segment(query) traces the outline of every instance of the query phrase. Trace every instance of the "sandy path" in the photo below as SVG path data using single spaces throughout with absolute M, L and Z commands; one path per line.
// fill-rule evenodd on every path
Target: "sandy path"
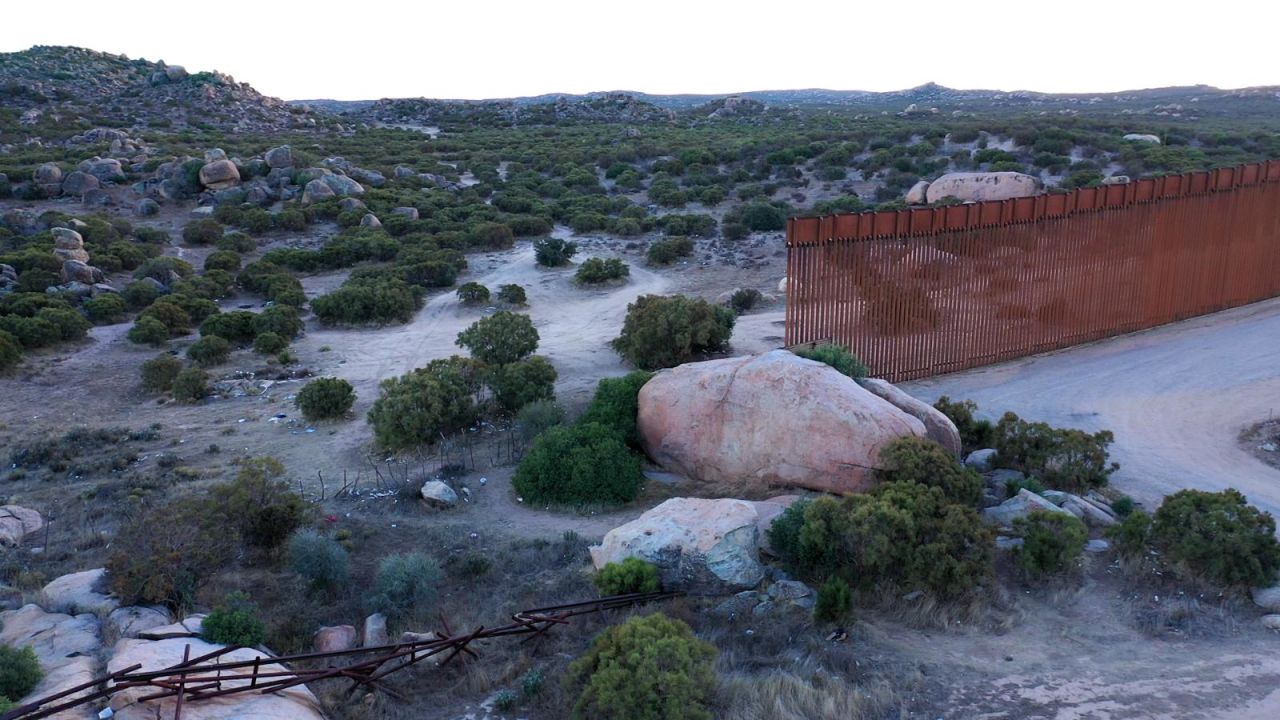
M 931 402 L 941 395 L 976 400 L 984 416 L 994 419 L 1006 409 L 1026 418 L 1091 430 L 1110 429 L 1116 434 L 1113 456 L 1121 465 L 1112 482 L 1148 505 L 1158 504 L 1159 497 L 1187 486 L 1215 490 L 1232 487 L 1244 492 L 1255 505 L 1280 516 L 1280 472 L 1254 458 L 1236 444 L 1241 430 L 1280 411 L 1280 298 L 1094 344 L 979 369 L 903 384 L 909 392 Z

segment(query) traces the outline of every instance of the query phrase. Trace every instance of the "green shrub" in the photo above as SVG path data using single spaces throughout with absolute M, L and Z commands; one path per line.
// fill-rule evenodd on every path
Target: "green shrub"
M 486 303 L 490 300 L 490 292 L 487 287 L 476 282 L 468 282 L 459 287 L 456 292 L 457 296 L 462 304 L 470 306 L 480 305 Z
M 1144 511 L 1133 511 L 1118 524 L 1108 529 L 1107 536 L 1119 554 L 1132 557 L 1143 557 L 1150 551 L 1151 539 L 1152 517 Z
M 653 374 L 645 371 L 634 371 L 620 378 L 604 378 L 599 382 L 592 400 L 579 421 L 598 423 L 612 429 L 631 447 L 638 450 L 642 447 L 637 425 L 638 409 L 638 394 L 643 386 L 652 378 Z
M 204 619 L 201 626 L 201 638 L 207 642 L 234 647 L 256 647 L 264 642 L 266 635 L 265 624 L 256 616 L 256 611 L 248 595 L 242 592 L 234 592 L 227 595 L 222 603 L 214 608 Z
M 1023 421 L 1013 412 L 1006 412 L 995 427 L 994 446 L 997 451 L 997 465 L 1018 470 L 1038 478 L 1049 487 L 1075 493 L 1081 493 L 1106 484 L 1111 473 L 1118 469 L 1118 464 L 1108 462 L 1108 448 L 1115 436 L 1109 431 L 1103 430 L 1091 435 L 1076 429 L 1054 428 L 1045 423 Z
M 605 259 L 592 257 L 586 260 L 580 265 L 574 276 L 575 281 L 582 284 L 597 284 L 630 276 L 630 268 L 624 261 L 615 258 Z
M 608 629 L 595 638 L 586 653 L 570 665 L 566 683 L 582 689 L 571 713 L 574 719 L 607 718 L 614 720 L 710 720 L 713 716 L 709 708 L 716 682 L 714 667 L 716 651 L 713 646 L 698 639 L 686 624 L 657 613 L 644 617 L 632 617 L 622 624 Z
M 293 535 L 288 542 L 288 558 L 291 569 L 306 580 L 314 590 L 333 590 L 345 586 L 349 581 L 349 558 L 346 549 L 337 541 L 312 530 L 303 530 Z
M 885 468 L 876 473 L 881 482 L 907 482 L 940 488 L 949 502 L 975 507 L 982 501 L 984 486 L 983 478 L 977 472 L 964 466 L 947 450 L 932 440 L 918 437 L 901 437 L 891 442 L 882 449 L 880 456 Z
M 170 336 L 184 335 L 190 332 L 191 324 L 191 317 L 171 295 L 157 300 L 139 315 L 139 320 L 146 318 L 154 318 L 164 325 Z
M 198 325 L 208 318 L 220 313 L 217 304 L 205 298 L 182 292 L 173 292 L 153 304 L 144 314 L 157 306 L 173 305 L 180 309 L 189 318 L 189 324 L 178 329 L 179 334 L 187 334 L 191 325 Z
M 190 360 L 200 366 L 207 367 L 215 366 L 225 362 L 229 357 L 232 349 L 231 345 L 226 339 L 216 335 L 210 335 L 201 338 L 188 348 L 187 355 Z
M 521 678 L 521 694 L 527 698 L 535 696 L 540 693 L 543 687 L 545 680 L 543 673 L 539 670 L 535 669 L 531 669 L 524 674 Z
M 743 207 L 740 212 L 741 222 L 752 231 L 777 231 L 785 229 L 787 216 L 784 210 L 774 205 L 762 203 L 753 203 Z
M 163 285 L 168 286 L 173 282 L 175 275 L 179 278 L 187 278 L 195 275 L 195 268 L 189 263 L 176 257 L 166 256 L 150 258 L 141 266 L 134 271 L 133 275 L 135 279 L 151 278 Z
M 200 334 L 205 337 L 219 337 L 231 343 L 242 345 L 253 341 L 256 334 L 256 317 L 254 313 L 242 310 L 237 310 L 218 314 L 209 317 L 200 325 Z
M 978 449 L 991 448 L 994 443 L 994 426 L 988 421 L 975 419 L 974 414 L 978 408 L 977 404 L 970 400 L 957 401 L 953 402 L 945 395 L 940 397 L 934 405 L 934 408 L 946 415 L 956 427 L 959 432 L 963 450 L 967 453 Z
M 16 366 L 21 359 L 23 350 L 21 344 L 15 336 L 8 332 L 0 330 L 0 372 L 6 371 Z
M 8 645 L 0 645 L 0 697 L 20 700 L 33 691 L 45 675 L 31 646 L 27 646 L 20 648 Z
M 852 607 L 852 596 L 850 587 L 848 583 L 836 577 L 831 577 L 819 587 L 814 608 L 814 619 L 820 622 L 839 622 L 846 618 Z
M 198 402 L 209 394 L 208 375 L 204 370 L 197 368 L 187 368 L 180 371 L 173 380 L 171 387 L 174 399 L 180 402 L 192 403 Z
M 848 377 L 855 379 L 866 377 L 868 369 L 860 360 L 844 347 L 835 345 L 821 345 L 812 349 L 796 351 L 796 355 L 811 360 L 827 364 Z
M 69 341 L 83 339 L 91 326 L 84 316 L 71 308 L 47 307 L 38 311 L 36 318 L 47 322 L 55 328 L 59 341 Z
M 621 334 L 611 345 L 622 357 L 641 369 L 652 370 L 676 366 L 694 360 L 701 354 L 721 350 L 728 344 L 735 321 L 734 313 L 726 308 L 712 305 L 701 299 L 692 299 L 681 295 L 671 296 L 643 295 L 630 304 Z
M 270 457 L 259 457 L 244 461 L 234 480 L 211 488 L 211 498 L 228 525 L 236 528 L 247 545 L 264 550 L 275 550 L 306 521 L 310 508 L 306 501 L 291 489 L 288 481 L 284 479 L 285 469 L 280 462 Z
M 724 238 L 733 241 L 740 240 L 749 236 L 751 230 L 747 225 L 741 222 L 733 221 L 727 221 L 721 227 L 721 231 Z
M 122 296 L 130 308 L 139 309 L 147 307 L 162 295 L 163 291 L 151 282 L 137 280 L 126 285 L 122 292 Z
M 1083 523 L 1073 515 L 1034 509 L 1028 516 L 1014 519 L 1013 529 L 1023 540 L 1022 546 L 1015 549 L 1015 556 L 1021 568 L 1033 577 L 1062 572 L 1069 568 L 1080 555 L 1088 538 L 1087 531 Z
M 668 265 L 680 258 L 687 257 L 694 252 L 694 242 L 686 237 L 674 237 L 652 242 L 647 250 L 646 259 L 650 265 Z
M 274 305 L 265 309 L 253 317 L 253 331 L 258 334 L 272 332 L 287 340 L 291 340 L 295 338 L 304 330 L 304 325 L 296 308 L 288 305 Z
M 374 580 L 374 593 L 370 600 L 370 609 L 385 614 L 389 620 L 396 621 L 416 617 L 424 617 L 430 614 L 442 573 L 436 561 L 420 553 L 415 552 L 388 556 L 380 564 Z
M 480 369 L 473 361 L 456 356 L 447 360 L 438 360 L 398 378 L 390 378 L 380 383 L 380 395 L 369 412 L 368 419 L 374 430 L 376 439 L 382 447 L 393 450 L 433 443 L 445 435 L 460 431 L 469 426 L 477 417 L 475 397 L 480 385 Z
M 769 545 L 775 555 L 788 567 L 801 567 L 804 563 L 800 534 L 805 522 L 806 511 L 812 500 L 800 499 L 787 506 L 772 522 L 766 532 Z
M 296 403 L 305 418 L 309 421 L 341 417 L 350 411 L 356 397 L 354 390 L 351 384 L 345 380 L 337 378 L 321 378 L 308 383 L 297 393 Z
M 193 245 L 212 245 L 222 238 L 224 231 L 223 225 L 216 220 L 207 218 L 190 222 L 183 228 L 182 236 L 185 243 Z
M 517 305 L 522 306 L 527 304 L 527 295 L 525 289 L 521 286 L 517 284 L 505 284 L 500 286 L 496 295 L 497 299 L 501 302 L 511 305 Z
M 633 500 L 639 492 L 643 479 L 639 460 L 624 444 L 612 429 L 596 423 L 580 423 L 575 425 L 551 428 L 539 436 L 517 468 L 512 481 L 517 492 L 529 502 L 574 505 L 597 504 L 621 504 Z
M 402 323 L 410 321 L 421 305 L 421 288 L 409 285 L 398 279 L 384 278 L 368 280 L 350 280 L 337 290 L 314 299 L 311 303 L 311 308 L 323 324 L 384 324 L 394 322 Z
M 241 267 L 241 260 L 240 255 L 236 252 L 228 250 L 218 250 L 207 256 L 204 264 L 204 268 L 206 272 L 210 270 L 221 270 L 232 273 L 238 272 Z
M 1273 585 L 1280 566 L 1280 543 L 1277 539 L 1275 521 L 1271 515 L 1248 504 L 1245 496 L 1233 488 L 1220 492 L 1182 490 L 1166 497 L 1155 513 L 1151 525 L 1151 544 L 1170 562 L 1221 587 L 1240 588 Z
M 656 565 L 636 557 L 627 557 L 620 563 L 609 562 L 597 572 L 593 579 L 593 583 L 603 596 L 608 596 L 635 593 L 649 593 L 656 592 L 661 588 Z
M 83 307 L 89 319 L 96 325 L 104 325 L 117 323 L 123 320 L 128 308 L 126 301 L 120 295 L 112 293 L 105 293 L 85 301 Z
M 753 288 L 742 288 L 734 291 L 730 298 L 730 306 L 737 314 L 743 314 L 752 309 L 762 300 L 763 296 L 761 292 Z
M 218 250 L 233 252 L 239 254 L 250 253 L 256 250 L 258 246 L 257 241 L 245 233 L 239 232 L 233 232 L 225 235 L 216 242 L 215 246 Z M 240 268 L 237 262 L 237 270 Z
M 553 427 L 564 424 L 565 418 L 565 411 L 562 406 L 552 400 L 543 400 L 529 403 L 520 408 L 517 414 L 516 423 L 522 438 L 527 441 L 531 440 Z
M 260 334 L 254 338 L 253 348 L 256 353 L 264 355 L 274 355 L 284 350 L 288 347 L 288 341 L 284 338 L 274 332 L 267 331 Z
M 1126 495 L 1119 498 L 1110 504 L 1112 510 L 1119 518 L 1125 518 L 1134 512 L 1135 506 L 1134 500 L 1130 497 Z
M 143 363 L 141 367 L 142 386 L 149 391 L 166 392 L 170 390 L 177 376 L 181 371 L 183 367 L 182 361 L 172 355 L 165 353 Z
M 555 382 L 558 376 L 557 372 L 549 360 L 542 356 L 531 356 L 515 362 L 491 367 L 486 374 L 486 381 L 493 393 L 498 405 L 509 412 L 515 412 L 529 403 L 554 399 Z
M 499 311 L 476 322 L 458 334 L 456 344 L 469 350 L 476 359 L 488 364 L 502 365 L 515 362 L 529 356 L 537 349 L 539 335 L 528 315 L 503 311 Z
M 576 243 L 557 238 L 545 238 L 534 241 L 533 245 L 537 264 L 547 267 L 558 267 L 567 264 L 577 252 L 578 248 Z
M 127 334 L 128 340 L 136 344 L 143 344 L 158 347 L 165 345 L 170 337 L 169 329 L 159 320 L 150 316 L 138 318 L 134 325 Z

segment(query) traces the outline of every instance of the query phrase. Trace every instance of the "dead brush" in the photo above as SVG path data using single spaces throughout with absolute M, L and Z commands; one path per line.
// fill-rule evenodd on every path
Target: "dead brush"
M 897 695 L 886 681 L 882 681 L 865 688 L 856 687 L 842 679 L 820 670 L 802 677 L 789 671 L 776 670 L 762 675 L 734 673 L 722 676 L 717 691 L 717 701 L 721 709 L 717 716 L 723 720 L 860 720 L 864 718 L 880 717 L 897 703 Z
M 915 629 L 976 630 L 982 632 L 1006 632 L 1021 623 L 1026 613 L 1017 603 L 1014 595 L 1003 582 L 992 581 L 985 586 L 978 587 L 953 600 L 942 600 L 931 594 L 904 593 L 898 588 L 884 587 L 863 594 L 853 602 L 855 607 L 870 606 L 889 618 Z
M 1154 552 L 1141 556 L 1119 556 L 1108 570 L 1122 578 L 1123 598 L 1128 607 L 1135 627 L 1145 634 L 1155 637 L 1203 638 L 1224 638 L 1238 633 L 1247 604 L 1238 594 L 1225 591 L 1191 572 L 1167 567 Z

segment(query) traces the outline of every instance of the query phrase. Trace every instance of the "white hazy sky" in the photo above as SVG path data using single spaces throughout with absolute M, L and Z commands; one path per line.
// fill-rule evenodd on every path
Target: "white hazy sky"
M 630 2 L 559 0 L 404 0 L 216 1 L 135 0 L 109 7 L 100 0 L 6 1 L 0 12 L 0 51 L 18 51 L 34 45 L 72 45 L 184 65 L 189 71 L 221 70 L 269 95 L 287 99 L 411 97 L 479 98 L 624 89 L 658 93 L 711 93 L 790 88 L 897 90 L 931 81 L 952 87 L 1061 92 L 1096 92 L 1199 83 L 1228 87 L 1280 84 L 1275 35 L 1280 6 L 1272 0 L 1053 0 L 933 1 L 698 0 Z

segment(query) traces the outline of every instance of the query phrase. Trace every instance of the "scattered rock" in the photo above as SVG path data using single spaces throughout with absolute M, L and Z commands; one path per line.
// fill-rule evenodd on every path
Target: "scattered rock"
M 432 507 L 448 508 L 454 507 L 458 501 L 458 497 L 455 491 L 447 484 L 438 480 L 433 480 L 425 483 L 420 492 L 423 499 Z
M 920 420 L 926 429 L 927 437 L 945 448 L 958 458 L 961 453 L 961 439 L 957 428 L 947 416 L 932 406 L 912 396 L 885 380 L 870 378 L 864 378 L 857 381 L 862 387 L 906 413 Z
M 930 185 L 928 181 L 921 180 L 911 187 L 906 194 L 904 199 L 907 204 L 912 205 L 922 205 L 927 203 L 927 192 Z
M 401 643 L 412 643 L 429 642 L 439 639 L 435 632 L 431 632 L 421 633 L 406 631 L 401 634 L 399 641 Z
M 993 470 L 993 466 L 997 452 L 995 449 L 980 449 L 972 452 L 963 460 L 966 466 L 974 469 L 981 473 L 985 473 Z
M 307 205 L 322 201 L 337 196 L 331 187 L 320 179 L 316 179 L 307 182 L 304 188 L 302 198 L 302 204 Z
M 30 646 L 37 658 L 45 676 L 25 698 L 12 698 L 19 703 L 63 692 L 71 688 L 87 684 L 97 675 L 97 657 L 101 648 L 100 626 L 96 616 L 87 613 L 74 616 L 48 612 L 31 603 L 17 610 L 0 613 L 0 643 L 16 647 Z M 72 712 L 60 713 L 54 717 L 66 720 L 95 717 L 93 710 L 86 710 L 82 716 Z M 90 689 L 66 697 L 75 698 L 92 693 Z
M 762 355 L 688 364 L 657 374 L 639 392 L 638 425 L 645 449 L 659 465 L 695 480 L 739 492 L 744 486 L 796 486 L 831 492 L 858 492 L 872 487 L 875 470 L 883 467 L 879 452 L 898 437 L 927 435 L 923 424 L 825 364 L 805 359 L 779 349 Z
M 112 158 L 100 158 L 96 157 L 79 163 L 78 169 L 96 177 L 99 181 L 108 182 L 121 181 L 125 179 L 125 174 L 119 161 Z
M 57 578 L 45 585 L 42 591 L 45 601 L 45 606 L 55 611 L 99 613 L 108 613 L 117 608 L 120 603 L 97 589 L 104 585 L 105 569 L 99 568 L 65 575 Z
M 375 613 L 365 619 L 362 636 L 362 647 L 376 647 L 391 644 L 386 627 L 387 620 L 386 616 L 380 613 Z
M 1263 616 L 1261 619 L 1261 623 L 1264 628 L 1272 630 L 1280 630 L 1280 614 L 1269 614 Z
M 356 629 L 350 625 L 320 627 L 314 638 L 314 652 L 334 652 L 348 650 L 357 647 L 358 637 Z
M 1012 527 L 1014 519 L 1027 516 L 1034 510 L 1040 509 L 1055 513 L 1071 514 L 1065 510 L 1024 488 L 1015 496 L 995 507 L 983 509 L 983 514 L 986 519 L 1003 527 Z
M 1107 552 L 1110 548 L 1110 544 L 1107 540 L 1099 538 L 1088 540 L 1084 548 L 1085 552 L 1097 554 Z
M 110 613 L 107 619 L 107 628 L 119 638 L 131 638 L 138 637 L 140 633 L 169 625 L 168 613 L 156 608 L 135 606 L 118 608 Z
M 1251 594 L 1252 599 L 1255 604 L 1262 608 L 1275 613 L 1280 613 L 1280 584 L 1265 588 L 1256 588 L 1252 589 Z
M 90 174 L 78 170 L 67 175 L 65 179 L 62 181 L 61 192 L 66 195 L 75 196 L 83 196 L 87 191 L 99 189 L 100 185 L 98 178 Z
M 329 174 L 320 178 L 333 192 L 336 195 L 341 196 L 360 195 L 365 192 L 364 188 L 359 183 L 352 179 L 343 175 Z
M 1085 521 L 1090 527 L 1104 528 L 1118 524 L 1118 519 L 1108 510 L 1104 510 L 1088 500 L 1075 495 L 1068 494 L 1067 498 L 1063 504 L 1063 508 Z
M 1130 141 L 1155 144 L 1161 144 L 1161 137 L 1151 134 L 1128 133 L 1121 138 L 1126 141 Z
M 753 590 L 747 590 L 735 594 L 715 606 L 711 611 L 713 615 L 725 618 L 740 617 L 747 614 L 764 598 L 760 592 Z
M 240 181 L 240 172 L 234 163 L 224 157 L 210 162 L 202 167 L 199 172 L 199 182 L 205 187 L 211 190 L 217 191 L 229 189 L 238 185 Z
M 66 260 L 63 264 L 61 272 L 62 280 L 66 283 L 80 283 L 90 286 L 101 282 L 106 278 L 101 270 L 78 260 Z
M 420 216 L 417 208 L 413 207 L 397 207 L 392 209 L 392 214 L 406 217 L 411 220 L 418 220 Z
M 284 145 L 268 150 L 264 155 L 264 160 L 269 168 L 274 169 L 292 168 L 294 164 L 294 157 L 291 149 L 289 145 Z
M 202 631 L 202 625 L 205 614 L 190 615 L 180 622 L 146 629 L 139 631 L 138 636 L 143 639 L 156 640 L 179 638 L 199 637 Z
M 40 514 L 36 511 L 16 505 L 5 505 L 0 507 L 0 544 L 11 546 L 17 545 L 27 536 L 38 531 L 44 527 L 44 522 Z M 0 266 L 1 270 L 10 266 Z
M 382 223 L 377 217 L 377 216 L 371 213 L 366 213 L 361 219 L 359 224 L 361 227 L 374 228 L 378 228 L 382 227 Z
M 61 168 L 53 162 L 46 162 L 36 167 L 33 173 L 33 181 L 37 184 L 43 186 L 60 185 L 63 175 Z
M 1041 189 L 1042 185 L 1038 178 L 1017 172 L 980 172 L 976 173 L 949 173 L 932 182 L 927 189 L 927 199 L 929 203 L 935 203 L 947 198 L 954 198 L 967 202 L 1009 199 L 1036 195 Z
M 589 548 L 597 570 L 610 562 L 619 562 L 628 557 L 638 557 L 657 566 L 664 587 L 682 589 L 694 594 L 727 594 L 756 587 L 765 574 L 759 561 L 760 525 L 760 509 L 755 502 L 732 499 L 672 498 L 645 512 L 638 518 L 608 532 L 600 545 Z

